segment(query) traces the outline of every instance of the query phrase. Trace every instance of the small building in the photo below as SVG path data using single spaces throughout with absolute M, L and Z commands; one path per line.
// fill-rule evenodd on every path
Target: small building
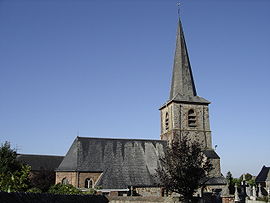
M 45 155 L 26 154 L 18 154 L 17 156 L 17 160 L 21 162 L 30 166 L 31 166 L 31 172 L 39 172 L 44 170 L 47 171 L 54 171 L 59 166 L 62 161 L 64 157 L 64 156 Z
M 259 184 L 264 188 L 270 188 L 270 167 L 263 166 L 261 170 L 257 176 L 255 180 L 255 181 L 257 185 Z
M 55 171 L 58 167 L 62 161 L 64 157 L 62 156 L 44 155 L 24 154 L 18 154 L 17 156 L 17 160 L 21 162 L 30 166 L 31 168 L 29 179 L 30 179 L 31 185 L 33 187 L 37 187 L 45 191 L 49 189 L 49 187 L 55 183 Z

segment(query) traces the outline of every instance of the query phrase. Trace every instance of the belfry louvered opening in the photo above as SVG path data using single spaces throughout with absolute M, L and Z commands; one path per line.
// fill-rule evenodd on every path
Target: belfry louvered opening
M 191 127 L 196 127 L 197 126 L 196 121 L 196 114 L 194 110 L 192 109 L 191 108 L 188 112 L 188 126 Z
M 166 112 L 165 121 L 165 129 L 168 130 L 169 128 L 169 116 L 168 112 Z

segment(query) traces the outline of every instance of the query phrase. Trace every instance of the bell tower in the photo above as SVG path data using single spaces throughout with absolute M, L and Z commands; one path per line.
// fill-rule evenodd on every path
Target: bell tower
M 184 136 L 188 137 L 191 141 L 195 140 L 202 144 L 205 149 L 212 149 L 212 141 L 209 120 L 208 106 L 210 102 L 203 98 L 198 96 L 196 90 L 186 44 L 181 21 L 179 18 L 176 39 L 176 44 L 172 77 L 169 100 L 160 108 L 161 124 L 161 139 L 171 142 L 175 139 L 180 139 Z

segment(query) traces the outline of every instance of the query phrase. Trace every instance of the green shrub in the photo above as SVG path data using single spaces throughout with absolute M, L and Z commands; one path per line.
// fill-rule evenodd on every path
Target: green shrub
M 26 191 L 28 193 L 42 193 L 42 190 L 38 188 L 34 187 L 35 188 L 31 188 Z
M 82 194 L 82 191 L 73 186 L 74 185 L 68 184 L 64 184 L 58 183 L 58 184 L 51 186 L 49 190 L 48 189 L 48 193 L 57 194 Z
M 92 195 L 96 194 L 96 190 L 94 188 L 90 188 L 90 189 L 82 193 L 84 194 L 88 194 Z

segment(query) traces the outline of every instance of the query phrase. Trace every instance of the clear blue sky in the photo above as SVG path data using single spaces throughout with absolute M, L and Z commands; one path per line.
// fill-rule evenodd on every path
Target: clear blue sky
M 177 12 L 175 0 L 63 0 L 0 0 L 0 142 L 7 140 L 22 153 L 64 155 L 77 135 L 96 137 L 159 139 L 160 129 L 159 107 L 168 99 L 177 25 Z M 246 171 L 256 175 L 264 164 L 270 166 L 269 156 L 270 152 L 270 110 L 269 106 L 270 96 L 270 11 L 270 0 L 182 0 L 181 15 L 198 94 L 212 102 L 210 106 L 210 119 L 214 146 L 218 144 L 217 151 L 221 158 L 222 170 L 224 175 L 229 169 L 235 177 Z

